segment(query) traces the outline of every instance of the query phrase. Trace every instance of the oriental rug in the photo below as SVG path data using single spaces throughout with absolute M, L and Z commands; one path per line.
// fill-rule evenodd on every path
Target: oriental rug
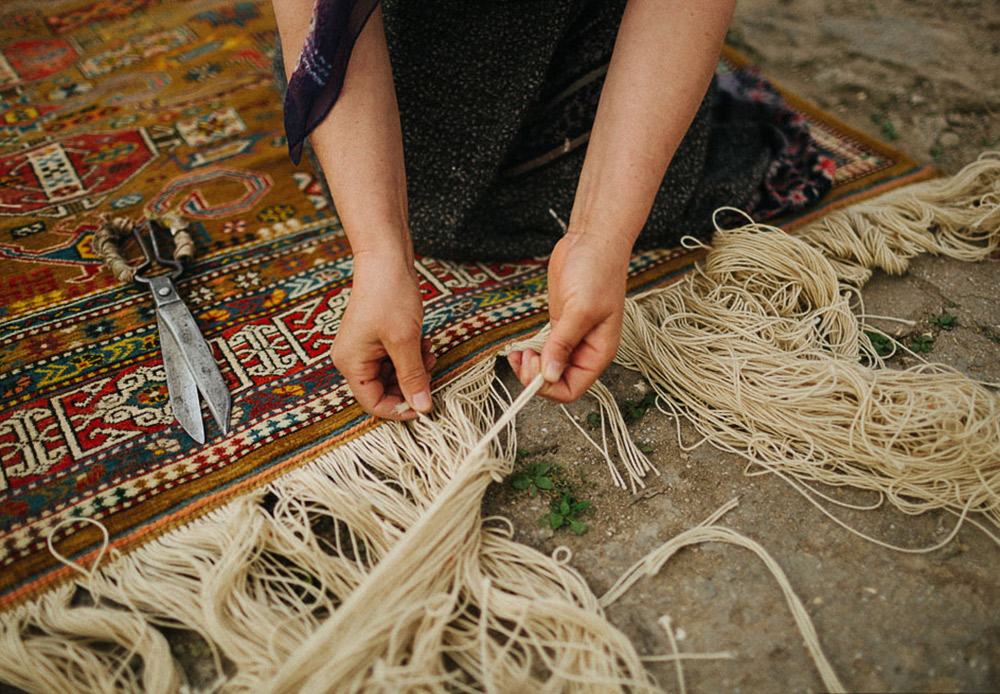
M 50 534 L 59 553 L 82 561 L 95 556 L 103 538 L 97 526 L 63 521 L 86 517 L 103 523 L 113 548 L 124 552 L 177 528 L 376 426 L 355 402 L 327 356 L 350 291 L 351 257 L 346 240 L 311 173 L 288 162 L 279 101 L 270 77 L 275 26 L 268 1 L 56 0 L 46 3 L 5 2 L 0 10 L 0 400 L 0 607 L 10 609 L 66 580 L 71 572 L 46 547 Z M 130 217 L 173 211 L 190 220 L 198 257 L 178 284 L 210 345 L 233 397 L 232 430 L 224 437 L 207 416 L 207 444 L 196 445 L 177 424 L 170 409 L 151 300 L 145 287 L 117 284 L 90 246 L 100 213 Z M 455 264 L 422 257 L 417 264 L 425 306 L 425 327 L 438 357 L 435 382 L 451 379 L 500 348 L 539 329 L 545 322 L 545 262 Z M 837 166 L 834 188 L 818 207 L 781 223 L 789 229 L 834 208 L 933 174 L 902 154 L 847 127 L 793 95 L 786 94 Z M 632 260 L 630 286 L 635 291 L 668 283 L 688 269 L 701 253 L 675 249 L 643 253 Z M 741 65 L 743 58 L 727 52 L 728 66 Z

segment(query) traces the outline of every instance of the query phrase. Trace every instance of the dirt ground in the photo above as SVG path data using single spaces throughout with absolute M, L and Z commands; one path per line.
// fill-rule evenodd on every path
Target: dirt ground
M 881 548 L 842 529 L 774 475 L 745 476 L 742 460 L 706 446 L 686 452 L 679 447 L 675 422 L 653 410 L 630 427 L 635 437 L 653 449 L 649 456 L 661 474 L 650 478 L 647 491 L 637 496 L 613 488 L 603 462 L 555 405 L 536 399 L 519 419 L 520 469 L 545 462 L 557 467 L 556 477 L 593 506 L 579 516 L 590 528 L 584 535 L 541 527 L 538 520 L 549 511 L 549 497 L 496 484 L 486 498 L 485 511 L 511 516 L 519 539 L 548 553 L 563 544 L 573 550 L 572 564 L 601 595 L 627 567 L 657 546 L 699 522 L 732 497 L 741 501 L 721 522 L 761 543 L 783 568 L 815 623 L 823 649 L 849 691 L 1000 691 L 1000 548 L 979 529 L 966 525 L 945 548 L 919 555 Z M 916 0 L 740 0 L 729 39 L 755 58 L 766 74 L 860 129 L 950 173 L 1000 143 L 1000 4 L 993 0 L 950 1 Z M 669 613 L 682 652 L 733 652 L 731 660 L 687 661 L 683 667 L 689 692 L 810 692 L 823 687 L 778 587 L 760 561 L 743 548 L 710 544 L 680 552 L 655 578 L 644 579 L 609 610 L 609 616 L 645 654 L 669 652 L 669 644 L 656 620 Z M 921 258 L 901 277 L 876 276 L 864 291 L 868 312 L 911 320 L 913 325 L 885 322 L 881 327 L 907 341 L 926 332 L 934 337 L 930 359 L 951 364 L 977 380 L 1000 382 L 1000 261 L 970 265 L 939 258 Z M 956 519 L 942 512 L 909 517 L 890 508 L 855 512 L 832 506 L 832 513 L 860 532 L 909 549 L 932 546 L 950 533 Z M 642 386 L 637 375 L 614 367 L 605 380 L 620 400 L 640 400 Z M 673 664 L 657 664 L 651 668 L 666 691 L 678 688 Z M 829 491 L 836 498 L 858 502 L 872 501 L 868 494 L 841 489 Z M 594 405 L 582 400 L 569 410 L 584 425 Z M 928 321 L 944 313 L 956 317 L 950 331 Z M 681 438 L 694 442 L 692 429 L 681 426 Z M 907 366 L 907 358 L 896 358 L 893 366 Z

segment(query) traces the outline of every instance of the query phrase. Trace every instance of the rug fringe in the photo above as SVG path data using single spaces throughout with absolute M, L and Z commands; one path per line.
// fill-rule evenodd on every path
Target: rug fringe
M 175 692 L 186 678 L 159 629 L 183 629 L 197 633 L 213 650 L 220 678 L 207 690 L 219 692 L 474 691 L 658 691 L 629 640 L 606 620 L 595 596 L 572 567 L 514 541 L 510 526 L 483 521 L 479 507 L 487 484 L 510 473 L 517 445 L 511 418 L 517 411 L 494 378 L 492 363 L 483 362 L 462 374 L 437 395 L 435 415 L 409 424 L 387 423 L 264 488 L 241 498 L 5 615 L 0 622 L 0 678 L 31 692 Z
M 918 253 L 934 253 L 968 261 L 985 259 L 1000 246 L 1000 155 L 985 155 L 953 177 L 916 184 L 828 216 L 795 236 L 759 223 L 717 232 L 703 266 L 674 284 L 627 301 L 622 343 L 616 362 L 641 373 L 661 397 L 660 402 L 690 422 L 704 439 L 765 469 L 799 479 L 876 490 L 906 514 L 943 508 L 964 518 L 967 513 L 1000 528 L 1000 402 L 996 394 L 948 366 L 924 364 L 903 370 L 885 369 L 852 308 L 852 301 L 875 267 L 899 274 Z

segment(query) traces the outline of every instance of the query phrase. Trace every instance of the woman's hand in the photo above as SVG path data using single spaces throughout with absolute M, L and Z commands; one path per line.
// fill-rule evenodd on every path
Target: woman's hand
M 354 286 L 331 352 L 334 363 L 344 376 L 357 400 L 367 412 L 383 418 L 407 420 L 431 409 L 429 370 L 435 361 L 428 341 L 421 338 L 422 304 L 416 273 L 411 262 L 405 260 L 387 261 L 384 257 L 376 260 L 363 255 L 355 258 Z M 400 407 L 405 402 L 411 409 Z
M 354 253 L 354 287 L 330 354 L 363 409 L 383 418 L 410 419 L 431 408 L 429 369 L 434 360 L 427 342 L 421 340 L 422 307 L 408 228 L 405 168 L 400 120 L 380 6 L 376 7 L 355 41 L 337 103 L 309 135 L 333 197 L 338 215 Z M 313 0 L 275 0 L 273 5 L 285 52 L 286 70 L 290 74 L 308 33 Z M 413 409 L 401 408 L 404 402 Z
M 583 395 L 615 357 L 620 340 L 625 298 L 629 247 L 600 237 L 575 233 L 571 231 L 558 242 L 549 261 L 548 276 L 549 309 L 552 331 L 540 354 L 532 350 L 510 353 L 508 361 L 521 382 L 526 386 L 540 371 L 547 383 L 540 393 L 559 402 L 573 401 Z
M 732 11 L 734 0 L 702 0 L 696 3 L 669 3 L 658 0 L 629 0 L 625 9 L 589 142 L 569 222 L 569 232 L 557 243 L 549 263 L 549 303 L 552 331 L 540 355 L 531 350 L 510 354 L 511 367 L 526 386 L 540 371 L 549 384 L 540 392 L 558 401 L 574 400 L 584 393 L 613 358 L 620 340 L 628 260 L 632 246 L 643 227 L 671 159 L 695 115 L 709 85 Z

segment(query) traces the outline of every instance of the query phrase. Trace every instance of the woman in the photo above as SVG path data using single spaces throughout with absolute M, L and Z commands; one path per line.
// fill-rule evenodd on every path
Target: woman
M 548 269 L 551 334 L 540 352 L 512 352 L 509 362 L 523 384 L 542 373 L 546 383 L 541 393 L 557 401 L 572 401 L 584 393 L 614 357 L 620 340 L 629 256 L 635 245 L 673 245 L 684 233 L 706 233 L 712 209 L 723 204 L 752 206 L 775 159 L 774 131 L 726 116 L 710 86 L 735 0 L 489 0 L 319 0 L 313 16 L 313 0 L 273 0 L 290 85 L 285 104 L 290 151 L 296 158 L 307 132 L 354 253 L 354 287 L 331 354 L 360 404 L 373 415 L 404 420 L 431 409 L 428 342 L 421 339 L 422 306 L 413 261 L 415 252 L 454 258 L 512 258 L 551 253 Z M 569 217 L 565 233 L 557 219 Z M 399 413 L 404 400 L 413 410 Z

